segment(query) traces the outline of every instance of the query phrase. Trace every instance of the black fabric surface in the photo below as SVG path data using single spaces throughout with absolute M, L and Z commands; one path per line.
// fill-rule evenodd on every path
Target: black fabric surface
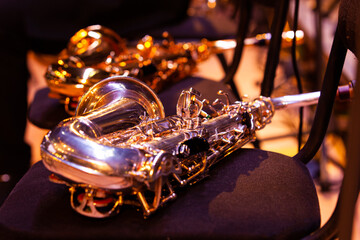
M 39 127 L 45 129 L 50 129 L 54 127 L 58 123 L 62 120 L 67 118 L 71 116 L 65 111 L 64 104 L 60 104 L 58 99 L 51 98 L 48 96 L 50 89 L 46 87 L 41 89 L 37 91 L 31 104 L 28 111 L 28 118 L 30 122 Z
M 21 237 L 33 239 L 129 239 L 136 238 L 145 239 L 152 238 L 169 239 L 194 238 L 198 239 L 209 238 L 217 239 L 272 238 L 296 239 L 309 233 L 319 227 L 320 217 L 317 195 L 311 178 L 305 166 L 289 157 L 274 153 L 253 149 L 241 149 L 221 161 L 211 169 L 208 177 L 194 185 L 183 188 L 177 190 L 178 198 L 160 209 L 148 219 L 143 219 L 142 212 L 128 206 L 123 206 L 118 216 L 106 219 L 93 219 L 82 216 L 71 209 L 69 201 L 70 194 L 65 186 L 49 182 L 48 177 L 50 173 L 40 161 L 34 165 L 16 186 L 0 209 L 1 236 L 7 236 L 7 238 Z
M 230 90 L 223 83 L 195 77 L 189 77 L 175 84 L 158 94 L 158 95 L 164 106 L 165 114 L 168 115 L 172 115 L 176 114 L 176 106 L 178 98 L 182 90 L 187 90 L 192 87 L 202 93 L 202 96 L 212 102 L 217 98 L 220 98 L 225 104 L 226 102 L 224 97 L 217 95 L 218 90 L 222 90 L 228 92 L 231 101 L 234 102 L 236 99 Z M 70 117 L 65 111 L 64 105 L 59 103 L 57 99 L 48 98 L 49 88 L 44 88 L 37 91 L 33 101 L 29 109 L 28 116 L 29 121 L 40 128 L 49 129 L 53 128 L 63 119 Z
M 73 34 L 82 28 L 96 24 L 100 24 L 112 29 L 122 36 L 128 39 L 133 39 L 141 37 L 145 34 L 149 34 L 153 30 L 166 27 L 177 24 L 187 18 L 187 9 L 189 5 L 189 0 L 170 2 L 165 0 L 147 1 L 140 1 L 108 0 L 104 1 L 90 0 L 81 0 L 77 1 L 67 0 L 57 1 L 35 0 L 30 1 L 8 0 L 2 0 L 0 4 L 2 8 L 0 19 L 3 20 L 4 26 L 0 26 L 0 35 L 9 33 L 10 30 L 15 35 L 8 38 L 15 38 L 22 34 L 27 38 L 17 40 L 24 41 L 25 45 L 20 47 L 28 47 L 36 52 L 40 52 L 48 54 L 57 54 L 64 48 Z M 18 29 L 8 30 L 14 27 Z

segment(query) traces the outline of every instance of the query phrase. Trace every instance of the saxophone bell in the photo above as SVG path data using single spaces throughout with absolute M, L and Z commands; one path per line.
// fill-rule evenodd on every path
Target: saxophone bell
M 147 35 L 140 39 L 134 49 L 128 49 L 123 39 L 112 30 L 100 25 L 93 25 L 80 30 L 71 37 L 66 49 L 61 52 L 56 63 L 50 65 L 45 76 L 50 90 L 50 97 L 59 99 L 61 103 L 65 105 L 66 112 L 72 116 L 74 115 L 76 106 L 81 96 L 94 84 L 108 77 L 117 75 L 123 75 L 135 77 L 142 80 L 156 92 L 163 90 L 170 84 L 178 81 L 190 75 L 193 71 L 198 63 L 208 59 L 211 54 L 223 52 L 230 49 L 234 49 L 237 41 L 229 39 L 225 40 L 209 41 L 203 38 L 201 41 L 185 42 L 176 42 L 169 33 L 164 32 L 162 41 L 155 41 L 153 37 Z M 260 45 L 268 42 L 272 34 L 264 33 L 254 37 L 245 39 L 244 45 Z M 294 35 L 291 31 L 283 33 L 283 42 L 289 42 Z M 296 35 L 296 39 L 300 41 L 303 37 L 303 31 L 297 31 Z
M 109 61 L 116 56 L 127 53 L 127 49 L 125 44 L 125 40 L 120 37 L 117 33 L 110 29 L 100 25 L 92 25 L 78 31 L 71 37 L 66 49 L 59 55 L 61 60 L 70 58 L 70 57 L 79 59 L 75 63 L 77 67 L 80 67 L 96 65 L 100 63 Z

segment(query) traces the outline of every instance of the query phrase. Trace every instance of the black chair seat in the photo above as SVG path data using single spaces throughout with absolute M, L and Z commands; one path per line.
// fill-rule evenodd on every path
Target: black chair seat
M 159 209 L 154 215 L 147 219 L 143 219 L 142 212 L 132 207 L 126 206 L 122 207 L 120 214 L 108 219 L 90 219 L 76 213 L 70 206 L 70 195 L 66 187 L 49 182 L 48 177 L 50 173 L 41 162 L 34 165 L 18 184 L 0 209 L 0 223 L 8 237 L 18 236 L 36 239 L 89 239 L 168 238 L 172 239 L 181 238 L 212 238 L 216 239 L 227 238 L 243 239 L 276 238 L 299 238 L 308 234 L 318 228 L 320 224 L 319 204 L 313 181 L 306 166 L 292 158 L 280 154 L 254 149 L 240 149 L 224 159 L 211 169 L 208 177 L 192 186 L 177 189 L 178 196 L 176 200 Z M 192 87 L 201 91 L 204 97 L 211 101 L 218 97 L 217 92 L 227 88 L 223 83 L 192 77 L 175 84 L 159 94 L 167 115 L 175 115 L 177 99 L 181 91 Z M 30 110 L 49 111 L 45 108 L 36 107 L 39 101 L 36 97 Z M 42 104 L 49 102 L 56 103 L 45 94 L 37 96 L 42 96 Z M 230 93 L 230 100 L 235 102 L 235 97 Z M 50 120 L 47 118 L 40 118 L 38 122 Z M 30 114 L 30 116 L 44 116 L 41 114 Z M 60 119 L 52 124 L 57 124 Z
M 32 239 L 96 239 L 161 238 L 166 239 L 189 238 L 239 239 L 280 238 L 292 239 L 299 238 L 310 233 L 319 227 L 320 223 L 319 203 L 312 179 L 306 167 L 301 163 L 289 157 L 280 154 L 254 149 L 241 149 L 224 159 L 211 169 L 207 178 L 193 185 L 177 190 L 178 195 L 177 199 L 160 209 L 148 219 L 144 219 L 141 212 L 130 206 L 123 206 L 118 216 L 106 219 L 93 219 L 82 216 L 71 209 L 69 201 L 70 194 L 65 186 L 49 182 L 48 177 L 50 173 L 41 162 L 36 163 L 27 173 L 13 190 L 0 209 L 0 223 L 2 227 L 2 236 L 13 237 L 24 237 Z

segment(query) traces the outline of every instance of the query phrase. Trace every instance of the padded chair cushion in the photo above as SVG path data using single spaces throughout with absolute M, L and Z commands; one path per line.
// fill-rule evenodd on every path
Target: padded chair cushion
M 105 219 L 93 219 L 85 217 L 75 212 L 70 206 L 68 189 L 64 186 L 49 182 L 48 177 L 50 173 L 41 162 L 35 164 L 16 186 L 0 209 L 0 215 L 1 235 L 9 238 L 16 237 L 25 237 L 31 239 L 144 239 L 151 238 L 174 239 L 190 238 L 203 239 L 250 239 L 273 238 L 298 239 L 318 228 L 320 224 L 319 204 L 313 182 L 306 167 L 301 163 L 297 162 L 291 158 L 280 154 L 254 149 L 240 149 L 224 159 L 211 169 L 207 178 L 193 185 L 177 190 L 178 198 L 161 208 L 153 215 L 145 220 L 142 215 L 142 211 L 137 211 L 133 207 L 123 206 L 119 214 L 113 217 Z
M 51 98 L 48 96 L 50 89 L 46 87 L 36 91 L 34 98 L 28 110 L 28 118 L 31 123 L 38 127 L 45 129 L 50 129 L 54 127 L 62 120 L 71 116 L 67 113 L 66 113 L 64 105 L 60 103 L 58 99 Z
M 212 238 L 216 239 L 223 238 L 298 238 L 307 234 L 318 228 L 320 223 L 319 206 L 317 196 L 311 176 L 305 166 L 289 157 L 266 151 L 250 149 L 241 149 L 226 158 L 211 169 L 209 177 L 192 186 L 177 189 L 178 198 L 160 209 L 148 219 L 143 219 L 142 212 L 128 206 L 122 207 L 120 214 L 108 219 L 91 219 L 80 215 L 70 208 L 69 193 L 66 187 L 49 182 L 48 177 L 49 173 L 41 162 L 34 165 L 18 184 L 0 209 L 0 223 L 8 237 L 17 236 L 39 239 L 90 239 L 123 238 Z M 218 97 L 217 90 L 227 90 L 225 84 L 200 78 L 187 78 L 159 94 L 167 115 L 175 115 L 177 99 L 181 91 L 192 87 L 202 92 L 203 96 L 211 101 Z M 40 114 L 31 114 L 28 116 L 40 116 L 38 122 L 47 121 L 41 111 L 48 111 L 45 107 L 39 107 L 39 101 L 43 104 L 47 102 L 64 107 L 57 102 L 38 92 L 30 111 L 40 111 Z M 231 101 L 235 101 L 234 95 L 230 94 Z

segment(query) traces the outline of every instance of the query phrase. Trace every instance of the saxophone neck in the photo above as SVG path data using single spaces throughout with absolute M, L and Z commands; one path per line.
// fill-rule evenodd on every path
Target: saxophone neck
M 281 109 L 287 107 L 302 107 L 317 104 L 318 100 L 320 96 L 320 92 L 318 90 L 317 92 L 303 93 L 305 94 L 290 95 L 274 98 L 271 99 L 272 102 L 276 110 L 277 109 Z
M 289 95 L 270 99 L 274 105 L 275 109 L 279 109 L 287 107 L 302 107 L 317 104 L 321 94 L 320 90 L 315 92 L 305 93 L 293 95 Z M 348 101 L 352 99 L 353 95 L 354 82 L 350 80 L 348 84 L 339 86 L 336 93 L 336 100 L 341 101 Z

